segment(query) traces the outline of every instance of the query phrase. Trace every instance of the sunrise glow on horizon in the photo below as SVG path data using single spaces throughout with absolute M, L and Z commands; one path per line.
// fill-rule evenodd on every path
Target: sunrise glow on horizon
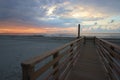
M 80 24 L 81 24 L 81 32 L 84 33 L 120 33 L 120 1 L 118 0 L 99 0 L 101 1 L 95 0 L 80 0 L 82 1 L 76 0 L 49 0 L 51 1 L 45 0 L 18 0 L 20 1 L 14 0 L 5 1 L 7 0 L 1 0 L 0 3 L 0 34 L 76 34 L 77 32 L 77 25 Z
M 76 28 L 72 27 L 62 27 L 64 28 L 60 27 L 45 27 L 47 26 L 43 27 L 45 26 L 41 27 L 30 25 L 26 25 L 14 23 L 8 23 L 10 22 L 6 23 L 4 21 L 4 24 L 1 23 L 0 30 L 0 34 L 69 34 L 67 33 L 72 34 L 74 31 L 74 34 L 77 30 L 77 26 Z

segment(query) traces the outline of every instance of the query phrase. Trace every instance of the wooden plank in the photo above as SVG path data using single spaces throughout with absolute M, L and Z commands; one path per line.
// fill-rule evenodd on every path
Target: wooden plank
M 34 80 L 46 71 L 47 71 L 52 65 L 54 69 L 53 72 L 54 74 L 53 75 L 56 75 L 56 76 L 55 76 L 57 80 L 58 78 L 57 79 L 57 75 L 58 77 L 60 76 L 58 75 L 55 74 L 57 74 L 58 72 L 58 68 L 57 70 L 55 69 L 60 67 L 59 62 L 59 60 L 67 54 L 71 55 L 71 53 L 73 57 L 73 52 L 76 52 L 74 51 L 75 49 L 73 48 L 79 45 L 81 40 L 83 40 L 83 38 L 79 38 L 81 39 L 77 39 L 73 41 L 71 41 L 71 42 L 64 45 L 52 51 L 46 53 L 42 55 L 32 58 L 21 63 L 23 72 L 23 80 Z M 53 56 L 53 60 L 49 62 L 36 71 L 34 71 L 34 66 L 38 63 L 49 57 L 49 56 Z M 69 49 L 68 49 L 64 51 L 65 47 L 66 48 L 69 47 L 71 48 Z M 58 54 L 59 52 L 63 51 L 62 53 Z M 28 68 L 32 66 L 33 66 L 32 68 Z M 72 57 L 71 60 L 73 60 Z M 50 73 L 49 76 L 51 75 Z
M 112 80 L 119 80 L 120 78 L 120 71 L 119 73 L 120 69 L 120 63 L 119 65 L 120 58 L 120 54 L 116 52 L 115 53 L 115 49 L 118 49 L 120 51 L 119 47 L 117 45 L 117 47 L 113 44 L 104 40 L 100 39 L 98 39 L 97 37 L 96 42 L 99 47 L 100 48 L 97 48 L 101 55 L 101 58 L 103 58 L 104 66 L 105 64 L 106 68 L 108 71 L 110 75 L 109 78 L 110 76 Z M 107 63 L 106 61 L 107 59 Z M 117 61 L 119 62 L 116 62 Z
M 109 45 L 109 46 L 112 46 L 120 51 L 120 46 L 117 45 L 113 43 L 107 41 L 102 39 L 99 39 L 101 41 Z M 98 39 L 98 38 L 97 38 Z
M 116 55 L 118 53 L 115 53 L 107 47 L 106 48 L 103 44 L 101 45 L 105 48 L 103 49 L 107 49 L 105 50 L 109 52 L 107 53 L 111 54 L 107 56 L 111 57 L 109 58 L 113 60 L 111 61 L 115 61 L 113 62 L 115 63 L 120 67 L 120 63 L 119 65 L 117 61 L 116 63 L 117 60 L 118 58 L 119 60 L 119 56 Z M 113 53 L 115 55 L 111 55 Z
M 65 78 L 65 77 L 70 70 L 72 66 L 73 60 L 69 61 L 69 62 L 66 67 L 65 69 L 60 76 L 60 79 L 58 80 L 64 80 Z
M 47 70 L 57 62 L 66 54 L 61 54 L 63 55 L 60 55 L 56 58 L 45 65 L 41 68 L 39 69 L 34 73 L 35 77 L 37 77 L 43 73 Z
M 34 66 L 22 65 L 21 64 L 22 68 L 22 80 L 34 80 L 37 79 L 33 77 L 34 71 Z
M 106 48 L 112 56 L 114 56 L 119 59 L 120 59 L 120 54 L 116 52 L 112 49 L 111 50 L 111 46 L 104 46 L 107 45 L 107 44 L 100 42 L 104 48 Z M 112 46 L 112 48 L 113 48 L 113 47 Z
M 99 62 L 98 58 L 99 59 L 97 55 L 95 46 L 92 39 L 86 39 L 86 44 L 84 45 L 82 49 L 79 49 L 78 47 L 78 51 L 81 50 L 79 54 L 81 53 L 81 57 L 80 55 L 76 63 L 72 69 L 71 70 L 67 78 L 65 79 L 68 80 L 105 80 L 104 71 L 102 73 L 103 68 L 99 66 L 101 66 L 100 60 Z M 78 54 L 74 55 L 75 56 Z

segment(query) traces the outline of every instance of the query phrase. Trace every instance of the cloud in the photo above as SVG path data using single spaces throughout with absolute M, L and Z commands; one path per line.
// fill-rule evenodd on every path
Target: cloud
M 77 0 L 72 3 L 72 1 L 71 2 L 70 1 L 68 1 L 67 0 L 65 1 L 65 0 L 51 0 L 51 1 L 48 1 L 48 0 L 24 0 L 23 2 L 22 0 L 19 1 L 18 0 L 9 0 L 9 1 L 3 0 L 1 1 L 0 7 L 1 7 L 1 11 L 0 11 L 1 13 L 0 13 L 0 18 L 2 21 L 3 19 L 11 19 L 12 18 L 12 19 L 18 19 L 23 21 L 26 21 L 29 20 L 31 22 L 35 23 L 36 22 L 36 17 L 44 18 L 45 19 L 45 18 L 53 18 L 54 17 L 54 18 L 58 18 L 58 17 L 64 17 L 64 18 L 75 18 L 75 19 L 78 19 L 79 18 L 80 19 L 80 18 L 83 19 L 83 20 L 86 19 L 86 20 L 91 18 L 91 19 L 98 19 L 98 18 L 103 18 L 103 17 L 107 16 L 106 14 L 102 14 L 101 12 L 99 12 L 99 10 L 96 9 L 95 7 L 93 7 L 93 5 L 95 6 L 95 4 L 91 4 L 91 2 L 95 1 L 97 5 L 98 4 L 98 2 L 102 3 L 102 1 L 95 1 L 95 0 L 91 0 L 91 1 L 88 0 L 86 1 L 83 1 L 84 0 L 78 1 Z M 88 5 L 87 6 L 85 4 L 87 4 L 88 2 L 90 2 L 90 4 Z M 77 4 L 75 3 L 77 1 Z M 84 2 L 87 2 L 87 3 L 84 3 Z M 79 5 L 79 4 L 82 4 L 82 5 Z M 101 4 L 102 6 L 103 4 Z M 78 4 L 78 3 L 80 3 Z M 100 5 L 100 4 L 99 4 Z M 90 5 L 90 6 L 89 6 Z M 91 5 L 92 5 L 92 6 Z M 98 8 L 98 7 L 97 7 Z M 55 17 L 56 16 L 56 17 Z M 48 24 L 49 24 L 49 23 Z
M 69 24 L 67 24 L 67 26 L 71 26 L 71 24 L 73 25 L 72 26 L 79 23 L 83 21 L 93 21 L 100 20 L 106 17 L 107 16 L 106 14 L 102 14 L 102 13 L 96 11 L 96 13 L 94 9 L 92 9 L 89 7 L 76 5 L 71 3 L 72 2 L 64 2 L 62 3 L 58 4 L 60 3 L 58 3 L 54 5 L 48 6 L 50 5 L 46 5 L 42 7 L 47 10 L 45 16 L 43 17 L 36 17 L 39 21 L 43 21 L 46 23 L 44 24 L 54 25 L 58 26 L 58 25 L 62 26 L 65 26 L 66 27 L 66 23 L 69 23 Z M 94 15 L 93 13 L 94 11 Z M 70 23 L 70 21 L 71 23 L 70 25 Z M 57 25 L 55 24 L 59 24 Z
M 85 5 L 89 7 L 91 7 L 95 9 L 97 10 L 95 11 L 101 11 L 102 13 L 113 14 L 119 14 L 120 12 L 120 8 L 119 10 L 120 4 L 120 0 L 71 0 L 72 3 L 76 3 L 76 5 Z
M 30 26 L 23 26 L 25 27 L 29 27 L 33 26 L 35 28 L 48 28 L 49 26 L 49 29 L 57 27 L 56 28 L 54 32 L 58 30 L 57 29 L 59 29 L 64 28 L 68 28 L 72 26 L 76 27 L 78 25 L 76 24 L 82 23 L 80 24 L 84 27 L 83 29 L 84 33 L 86 31 L 100 31 L 111 30 L 115 30 L 119 29 L 120 17 L 120 8 L 119 10 L 120 4 L 120 0 L 0 0 L 0 22 L 6 22 L 3 24 L 8 23 L 6 24 L 11 23 L 15 25 L 16 25 L 16 23 L 20 25 L 32 25 Z M 1 26 L 2 24 L 0 23 L 0 24 Z M 109 25 L 108 23 L 109 21 Z M 19 25 L 18 27 L 20 27 Z M 114 27 L 115 26 L 117 27 Z M 64 33 L 64 30 L 63 31 Z
M 56 6 L 52 6 L 48 8 L 47 15 L 48 16 L 52 15 L 56 8 Z
M 20 21 L 24 23 L 26 22 L 26 23 L 30 22 L 28 23 L 34 23 L 32 24 L 36 23 L 36 21 L 35 17 L 42 16 L 40 17 L 44 17 L 44 15 L 46 11 L 46 10 L 39 8 L 40 4 L 39 4 L 36 2 L 32 0 L 2 0 L 0 3 L 0 19 L 1 21 L 6 20 L 12 20 L 17 21 L 15 20 Z
M 57 7 L 55 11 L 54 10 L 54 15 L 56 15 L 62 18 L 69 18 L 67 19 L 71 18 L 78 19 L 86 20 L 90 20 L 91 18 L 91 20 L 95 19 L 93 20 L 98 19 L 102 19 L 104 16 L 104 18 L 108 15 L 104 14 L 100 13 L 102 12 L 98 12 L 91 8 L 92 7 L 81 6 L 83 5 L 78 5 L 68 2 L 70 3 L 68 3 L 65 5 L 60 4 L 62 5 L 61 7 L 59 4 L 55 6 L 57 6 Z
M 83 33 L 88 32 L 94 32 L 92 33 L 97 32 L 118 32 L 119 34 L 120 26 L 119 27 L 120 23 L 115 23 L 117 24 L 113 24 L 109 25 L 110 24 L 106 25 L 94 25 L 87 27 L 83 27 L 82 30 Z

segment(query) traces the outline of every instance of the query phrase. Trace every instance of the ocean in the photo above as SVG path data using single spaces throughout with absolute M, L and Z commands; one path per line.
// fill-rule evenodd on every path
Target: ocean
M 75 38 L 66 38 L 50 37 L 41 37 L 27 36 L 29 37 L 25 36 L 0 36 L 0 80 L 21 80 L 22 76 L 21 75 L 21 65 L 20 67 L 21 62 L 25 60 L 35 56 L 40 55 L 48 51 L 52 50 L 57 47 L 61 46 L 66 43 L 74 39 Z

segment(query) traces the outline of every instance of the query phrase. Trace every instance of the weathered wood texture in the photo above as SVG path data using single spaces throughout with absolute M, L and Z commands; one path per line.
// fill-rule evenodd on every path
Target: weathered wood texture
M 22 69 L 23 78 L 21 79 L 26 80 L 35 80 L 39 77 L 41 76 L 43 77 L 42 80 L 63 80 L 67 74 L 68 73 L 75 62 L 79 54 L 80 50 L 79 51 L 80 45 L 81 47 L 84 39 L 82 38 L 78 38 L 80 39 L 76 39 L 76 40 L 62 46 L 63 47 L 58 48 L 53 51 L 46 53 L 44 53 L 44 54 L 33 58 L 25 61 L 21 63 Z M 51 58 L 46 64 L 42 65 L 39 69 L 35 70 L 35 66 L 43 61 L 44 61 L 50 57 L 52 56 L 52 60 Z M 49 70 L 50 70 L 52 71 L 48 72 L 45 76 L 41 75 L 43 74 Z M 51 68 L 52 66 L 52 69 Z
M 39 78 L 39 77 L 43 77 L 40 80 L 79 80 L 120 80 L 120 47 L 105 40 L 93 37 L 85 37 L 83 38 L 79 38 L 74 41 L 71 42 L 66 44 L 61 47 L 54 50 L 50 52 L 44 53 L 44 54 L 33 58 L 25 61 L 21 63 L 23 75 L 23 80 L 35 80 Z M 36 71 L 36 65 L 43 62 L 49 58 L 52 58 L 46 62 L 43 66 L 42 64 Z M 84 42 L 84 46 L 83 44 Z M 47 72 L 48 71 L 50 72 Z M 43 75 L 44 74 L 46 75 Z
M 97 49 L 102 60 L 105 68 L 108 74 L 110 80 L 120 80 L 120 47 L 116 45 L 105 40 L 100 39 L 96 38 L 95 41 L 96 39 Z
M 91 38 L 89 37 L 88 39 L 86 36 L 85 40 L 86 38 L 85 42 L 86 40 L 85 46 L 84 44 L 83 48 L 80 49 L 80 55 L 76 63 L 69 73 L 65 80 L 107 80 L 107 76 L 104 68 L 102 62 L 101 62 L 97 52 L 96 49 L 96 47 L 94 43 L 94 39 L 93 37 Z

